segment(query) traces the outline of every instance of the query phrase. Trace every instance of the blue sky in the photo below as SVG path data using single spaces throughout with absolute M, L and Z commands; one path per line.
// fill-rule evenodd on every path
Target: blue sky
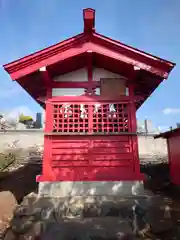
M 163 129 L 180 121 L 180 0 L 135 0 L 88 0 L 65 0 L 0 0 L 0 28 L 1 32 L 0 43 L 0 65 L 1 65 L 48 46 L 81 32 L 83 28 L 82 9 L 89 7 L 96 9 L 96 30 L 100 33 L 123 42 L 132 46 L 174 62 L 178 64 L 170 75 L 169 79 L 160 86 L 140 109 L 137 114 L 139 119 L 143 119 L 146 117 L 152 120 L 156 126 L 161 126 Z M 30 96 L 15 83 L 11 81 L 7 73 L 0 66 L 0 111 L 5 111 L 20 107 L 27 107 L 34 112 L 39 111 L 40 107 L 32 100 Z

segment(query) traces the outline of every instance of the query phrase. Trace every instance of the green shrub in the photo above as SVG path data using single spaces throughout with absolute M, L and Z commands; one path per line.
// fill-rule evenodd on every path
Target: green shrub
M 33 118 L 30 116 L 25 116 L 22 114 L 20 114 L 19 118 L 19 122 L 32 121 L 33 121 Z

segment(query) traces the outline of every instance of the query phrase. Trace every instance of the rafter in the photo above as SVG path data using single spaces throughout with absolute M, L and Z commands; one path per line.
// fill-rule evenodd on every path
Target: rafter
M 41 74 L 41 76 L 43 80 L 44 85 L 47 87 L 51 87 L 52 83 L 52 81 L 51 77 L 50 77 L 48 72 L 45 66 L 43 68 L 42 66 L 39 70 Z

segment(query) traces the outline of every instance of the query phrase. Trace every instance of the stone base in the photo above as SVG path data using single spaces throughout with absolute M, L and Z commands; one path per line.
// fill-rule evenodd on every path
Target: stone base
M 49 239 L 56 239 L 57 232 L 65 234 L 65 236 L 72 233 L 74 229 L 84 233 L 94 233 L 95 236 L 99 235 L 106 230 L 109 231 L 105 234 L 112 236 L 116 236 L 119 231 L 125 234 L 137 233 L 151 228 L 152 231 L 158 233 L 172 228 L 173 224 L 170 215 L 170 207 L 167 209 L 167 203 L 163 202 L 161 198 L 155 196 L 150 192 L 146 192 L 143 188 L 143 182 L 58 182 L 54 183 L 50 182 L 40 183 L 38 196 L 34 198 L 30 196 L 23 200 L 19 210 L 16 211 L 16 216 L 22 214 L 23 217 L 18 218 L 21 220 L 27 215 L 27 219 L 33 216 L 33 218 L 38 219 L 42 222 L 45 236 L 49 234 Z M 17 226 L 22 226 L 19 222 Z M 93 229 L 97 230 L 95 233 Z M 84 228 L 80 230 L 82 226 Z M 68 239 L 66 236 L 64 239 Z
M 44 215 L 51 219 L 50 215 L 54 218 L 56 222 L 60 222 L 65 218 L 78 218 L 82 219 L 86 218 L 103 217 L 122 217 L 128 221 L 132 223 L 132 219 L 135 219 L 137 214 L 136 211 L 138 211 L 138 220 L 134 221 L 140 221 L 140 225 L 145 226 L 144 220 L 141 220 L 151 205 L 154 205 L 153 202 L 156 201 L 155 206 L 157 202 L 156 196 L 150 192 L 144 190 L 143 182 L 139 181 L 113 181 L 111 182 L 43 182 L 39 183 L 39 189 L 38 198 L 41 199 L 41 203 L 44 202 L 45 206 L 45 210 Z M 41 204 L 41 212 L 43 208 Z
M 97 196 L 112 196 L 116 197 L 131 196 L 143 196 L 146 194 L 144 190 L 143 182 L 141 181 L 115 181 L 107 182 L 103 181 L 85 182 L 81 182 L 73 181 L 75 182 L 68 181 L 66 182 L 40 182 L 39 185 L 39 191 L 38 195 L 40 196 L 47 197 L 55 197 L 62 198 L 79 196 L 83 197 L 92 196 L 90 197 Z

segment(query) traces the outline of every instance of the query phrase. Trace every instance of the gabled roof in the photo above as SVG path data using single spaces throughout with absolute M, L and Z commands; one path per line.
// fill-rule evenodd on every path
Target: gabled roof
M 99 34 L 95 30 L 95 12 L 92 8 L 83 10 L 84 24 L 84 32 L 54 45 L 37 52 L 29 55 L 5 65 L 4 68 L 10 75 L 12 79 L 18 81 L 23 88 L 35 99 L 37 100 L 36 94 L 34 88 L 32 87 L 32 83 L 36 83 L 36 92 L 39 85 L 39 94 L 43 95 L 45 91 L 42 86 L 43 85 L 40 79 L 39 69 L 45 66 L 52 77 L 58 74 L 61 74 L 75 70 L 83 66 L 88 52 L 91 52 L 93 64 L 111 71 L 122 74 L 133 71 L 138 68 L 137 79 L 137 84 L 136 88 L 137 94 L 144 95 L 144 100 L 148 97 L 160 83 L 163 79 L 167 78 L 175 64 L 171 62 L 149 54 L 112 39 Z M 141 102 L 139 106 L 143 103 Z M 124 72 L 120 72 L 124 70 Z
M 4 65 L 4 69 L 10 74 L 13 80 L 15 80 L 21 77 L 34 72 L 40 68 L 44 66 L 49 66 L 58 62 L 77 55 L 85 53 L 88 51 L 105 55 L 138 67 L 146 71 L 154 74 L 163 78 L 167 78 L 169 73 L 175 64 L 171 62 L 149 54 L 124 44 L 118 41 L 109 38 L 95 32 L 89 33 L 84 32 L 73 37 L 63 41 L 59 43 L 34 53 L 12 62 Z M 111 57 L 109 54 L 111 54 L 106 52 L 108 48 L 113 53 Z M 74 52 L 71 48 L 75 48 Z M 104 48 L 105 46 L 107 49 Z

